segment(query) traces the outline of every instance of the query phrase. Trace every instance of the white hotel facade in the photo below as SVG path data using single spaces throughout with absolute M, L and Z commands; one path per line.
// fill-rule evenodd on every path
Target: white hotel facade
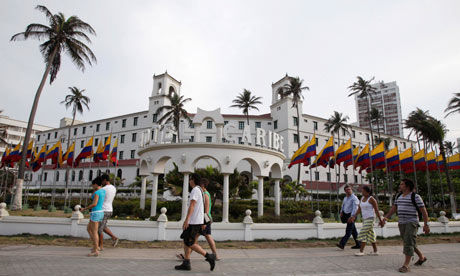
M 107 166 L 107 162 L 93 163 L 85 159 L 78 168 L 74 168 L 70 178 L 70 186 L 77 188 L 87 183 L 99 173 L 109 171 L 124 179 L 123 185 L 127 186 L 134 182 L 139 173 L 139 157 L 137 153 L 145 143 L 154 139 L 153 129 L 158 130 L 159 126 L 157 121 L 163 114 L 156 114 L 159 107 L 170 104 L 166 95 L 171 91 L 181 94 L 181 83 L 167 73 L 153 76 L 153 88 L 149 101 L 149 110 L 88 122 L 80 122 L 72 127 L 70 140 L 76 142 L 75 157 L 79 153 L 90 137 L 94 136 L 95 142 L 93 146 L 95 150 L 99 141 L 107 139 L 112 134 L 112 145 L 117 138 L 119 167 Z M 280 98 L 276 90 L 289 82 L 289 76 L 286 76 L 272 84 L 272 103 L 270 107 L 270 113 L 249 116 L 252 137 L 256 137 L 256 127 L 279 134 L 282 138 L 282 151 L 286 157 L 282 171 L 284 178 L 297 179 L 297 165 L 287 169 L 291 157 L 298 147 L 297 138 L 302 145 L 315 134 L 318 142 L 317 153 L 321 150 L 331 135 L 323 129 L 327 119 L 303 113 L 301 102 L 299 105 L 301 117 L 299 121 L 296 110 L 293 106 L 291 97 Z M 214 121 L 210 117 L 201 126 L 199 130 L 185 120 L 181 120 L 180 133 L 181 142 L 186 143 L 203 142 L 216 143 L 217 137 L 222 137 L 222 128 L 218 129 Z M 330 170 L 320 167 L 311 170 L 307 167 L 301 166 L 301 179 L 308 189 L 314 188 L 324 192 L 329 189 L 329 180 L 336 183 L 338 175 L 335 169 Z M 49 187 L 53 185 L 62 188 L 65 184 L 65 169 L 52 170 L 49 160 L 42 171 L 26 173 L 30 185 L 38 187 L 40 183 L 40 176 L 43 172 L 43 187 Z M 228 137 L 232 137 L 233 141 L 228 141 L 224 139 L 223 143 L 243 143 L 243 130 L 246 123 L 246 117 L 241 114 L 222 114 L 224 121 L 224 130 Z M 50 147 L 60 139 L 63 143 L 63 151 L 67 148 L 68 127 L 65 120 L 61 120 L 61 127 L 44 131 L 37 133 L 35 139 L 38 151 L 45 143 Z M 355 126 L 351 126 L 350 134 L 341 133 L 341 139 L 348 140 L 352 135 L 353 147 L 361 147 L 370 142 L 370 132 L 366 129 Z M 341 187 L 344 183 L 357 184 L 368 183 L 357 173 L 350 169 L 345 172 L 342 166 L 340 178 Z M 381 135 L 391 139 L 390 148 L 397 146 L 401 152 L 411 146 L 412 141 L 397 136 Z M 250 175 L 251 169 L 249 163 L 241 160 L 238 167 L 239 171 Z M 300 137 L 297 137 L 297 122 L 300 126 Z M 202 160 L 201 167 L 212 161 Z M 199 131 L 199 142 L 195 137 Z M 190 113 L 192 120 L 196 113 Z M 172 170 L 171 163 L 166 166 Z M 336 149 L 338 144 L 335 140 Z

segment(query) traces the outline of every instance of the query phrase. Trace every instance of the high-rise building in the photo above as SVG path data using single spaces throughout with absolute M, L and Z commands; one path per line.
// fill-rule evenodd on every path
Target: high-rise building
M 359 98 L 356 94 L 355 96 L 357 117 L 359 126 L 365 128 L 369 128 L 368 113 L 368 104 L 370 109 L 375 108 L 380 112 L 382 119 L 378 122 L 373 122 L 372 127 L 374 131 L 390 135 L 402 137 L 404 136 L 403 131 L 403 123 L 401 111 L 401 103 L 400 99 L 399 88 L 395 81 L 390 83 L 379 82 L 373 85 L 376 89 L 375 93 L 372 94 L 370 98 Z

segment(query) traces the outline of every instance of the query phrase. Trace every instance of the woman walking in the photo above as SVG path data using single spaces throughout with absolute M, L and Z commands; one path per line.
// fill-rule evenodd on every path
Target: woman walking
M 202 232 L 202 234 L 206 239 L 211 249 L 213 254 L 215 254 L 216 258 L 216 260 L 220 260 L 217 254 L 215 242 L 212 236 L 211 235 L 211 226 L 212 222 L 211 207 L 212 206 L 210 194 L 207 190 L 207 188 L 209 184 L 209 180 L 205 178 L 202 178 L 200 182 L 200 186 L 203 192 L 204 196 L 204 204 L 205 214 L 207 214 L 210 219 L 210 221 L 209 222 L 205 224 L 205 228 Z
M 354 254 L 357 256 L 364 256 L 364 249 L 367 243 L 371 243 L 374 251 L 369 254 L 372 255 L 378 255 L 378 252 L 376 242 L 376 235 L 373 228 L 375 216 L 376 214 L 380 221 L 379 226 L 383 227 L 385 223 L 379 213 L 378 205 L 376 200 L 372 196 L 372 190 L 369 186 L 364 186 L 362 192 L 362 197 L 357 211 L 355 215 L 350 218 L 353 223 L 360 212 L 362 214 L 363 222 L 362 228 L 359 233 L 357 238 L 361 243 L 360 251 Z
M 92 182 L 92 187 L 94 191 L 91 197 L 93 202 L 85 208 L 81 208 L 80 210 L 83 211 L 86 209 L 91 209 L 90 216 L 90 220 L 87 226 L 87 230 L 91 240 L 92 240 L 93 246 L 91 251 L 87 256 L 95 256 L 95 257 L 99 255 L 99 242 L 98 227 L 104 216 L 103 205 L 106 193 L 104 189 L 102 189 L 102 177 L 96 177 Z

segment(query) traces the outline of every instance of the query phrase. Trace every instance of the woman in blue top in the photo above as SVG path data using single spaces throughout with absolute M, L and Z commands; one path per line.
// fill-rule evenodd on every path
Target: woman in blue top
M 90 216 L 90 220 L 87 226 L 87 230 L 91 239 L 93 243 L 93 247 L 91 251 L 88 256 L 99 256 L 99 250 L 98 246 L 99 242 L 98 230 L 99 222 L 101 222 L 104 216 L 104 212 L 102 207 L 105 197 L 105 190 L 102 189 L 102 179 L 100 176 L 95 178 L 92 182 L 92 187 L 95 192 L 92 194 L 91 199 L 93 200 L 91 204 L 85 208 L 82 208 L 81 211 L 87 209 L 91 209 Z

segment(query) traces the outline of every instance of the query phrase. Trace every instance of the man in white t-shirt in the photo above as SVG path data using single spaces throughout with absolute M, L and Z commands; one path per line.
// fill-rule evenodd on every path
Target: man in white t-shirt
M 183 233 L 180 235 L 184 242 L 184 259 L 182 264 L 174 267 L 177 270 L 191 270 L 190 257 L 192 250 L 205 257 L 205 261 L 209 262 L 211 272 L 215 266 L 216 255 L 207 253 L 197 242 L 197 240 L 204 227 L 204 208 L 203 193 L 198 185 L 200 182 L 200 176 L 193 172 L 190 176 L 189 184 L 192 189 L 189 200 L 189 206 L 186 218 L 183 224 Z
M 110 183 L 109 175 L 105 174 L 101 175 L 103 188 L 102 189 L 106 191 L 106 195 L 103 204 L 104 216 L 102 221 L 99 225 L 98 231 L 99 235 L 99 246 L 100 250 L 103 250 L 103 240 L 104 232 L 109 235 L 112 239 L 112 244 L 115 248 L 118 244 L 119 240 L 117 236 L 115 236 L 107 226 L 108 219 L 112 216 L 113 208 L 112 204 L 116 194 L 116 190 L 115 186 Z

